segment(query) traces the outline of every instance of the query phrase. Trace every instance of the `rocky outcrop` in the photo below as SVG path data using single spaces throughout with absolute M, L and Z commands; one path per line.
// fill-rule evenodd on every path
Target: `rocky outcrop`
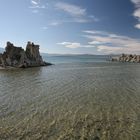
M 122 54 L 121 56 L 116 57 L 112 57 L 112 61 L 126 62 L 133 62 L 140 63 L 140 55 L 136 55 L 128 54 L 130 55 L 126 54 Z
M 25 52 L 24 49 L 21 47 L 17 47 L 12 44 L 13 43 L 7 42 L 6 49 L 5 47 L 5 52 L 2 54 L 0 54 L 0 65 L 3 67 L 15 67 L 24 68 L 31 67 L 44 66 L 51 65 L 50 63 L 44 62 L 40 54 L 39 49 L 39 45 L 35 45 L 34 43 L 28 42 L 26 48 Z

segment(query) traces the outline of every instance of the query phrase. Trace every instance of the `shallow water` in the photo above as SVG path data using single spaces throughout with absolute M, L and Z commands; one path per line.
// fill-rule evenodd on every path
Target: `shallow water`
M 47 67 L 33 68 L 25 69 L 0 71 L 0 139 L 13 140 L 19 139 L 22 140 L 38 140 L 42 139 L 47 140 L 140 140 L 140 64 L 122 63 L 100 62 L 101 63 L 83 62 L 85 63 L 76 62 L 74 63 L 61 63 Z

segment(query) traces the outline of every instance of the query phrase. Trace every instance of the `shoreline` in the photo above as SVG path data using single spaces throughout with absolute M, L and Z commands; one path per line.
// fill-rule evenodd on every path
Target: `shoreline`
M 4 70 L 17 69 L 25 69 L 30 68 L 41 67 L 45 67 L 50 66 L 55 64 L 47 63 L 46 65 L 36 66 L 22 67 L 8 66 L 2 67 L 4 66 L 0 66 L 0 70 Z

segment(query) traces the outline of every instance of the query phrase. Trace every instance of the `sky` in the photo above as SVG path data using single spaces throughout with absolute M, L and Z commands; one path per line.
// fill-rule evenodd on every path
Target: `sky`
M 0 0 L 0 47 L 4 48 L 7 41 L 11 42 L 16 46 L 21 46 L 25 49 L 27 41 L 30 41 L 40 45 L 40 51 L 44 53 L 69 54 L 110 54 L 127 53 L 140 54 L 140 0 Z

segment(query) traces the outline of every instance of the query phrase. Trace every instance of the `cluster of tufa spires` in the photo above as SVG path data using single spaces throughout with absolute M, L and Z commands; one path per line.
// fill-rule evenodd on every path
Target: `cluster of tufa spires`
M 0 66 L 4 67 L 4 68 L 8 67 L 12 67 L 25 68 L 30 67 L 45 66 L 50 65 L 50 63 L 44 62 L 40 54 L 39 49 L 39 45 L 35 45 L 35 44 L 29 41 L 27 44 L 26 49 L 25 51 L 22 47 L 17 47 L 12 44 L 11 42 L 7 42 L 7 44 L 5 50 L 3 54 L 0 54 Z
M 115 57 L 112 58 L 112 61 L 127 62 L 133 62 L 140 63 L 140 55 L 136 55 L 135 53 L 135 55 L 129 54 L 122 54 L 121 56 Z

